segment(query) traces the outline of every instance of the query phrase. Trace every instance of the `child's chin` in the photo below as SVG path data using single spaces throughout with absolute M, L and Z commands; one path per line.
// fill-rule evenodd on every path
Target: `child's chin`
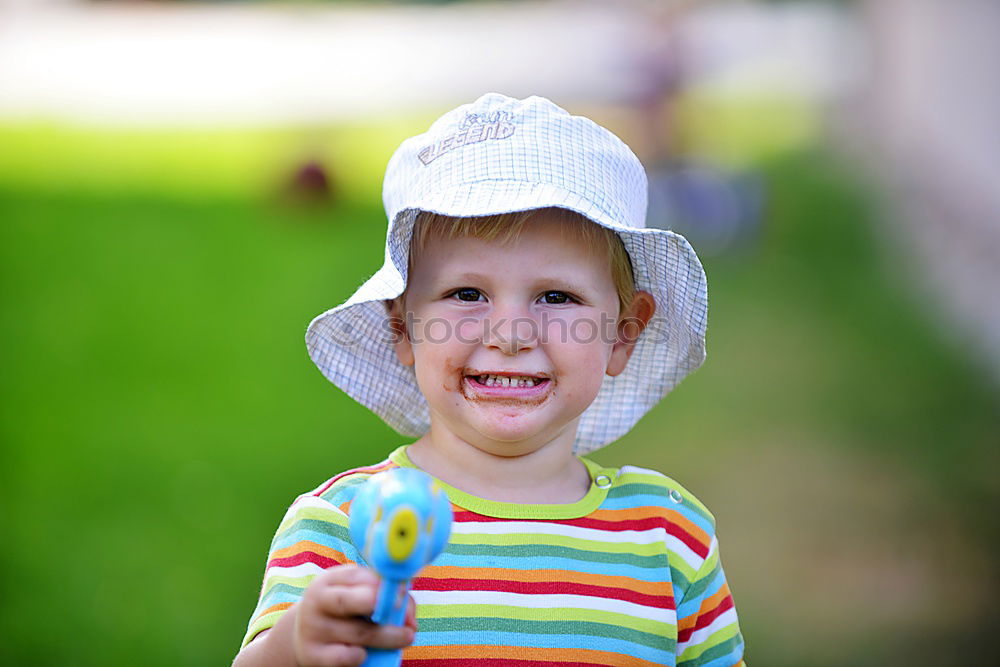
M 477 431 L 482 444 L 481 448 L 491 453 L 502 456 L 519 456 L 531 453 L 547 445 L 554 439 L 554 435 L 546 433 L 547 430 L 533 425 L 521 423 L 516 425 L 500 425 L 480 426 Z

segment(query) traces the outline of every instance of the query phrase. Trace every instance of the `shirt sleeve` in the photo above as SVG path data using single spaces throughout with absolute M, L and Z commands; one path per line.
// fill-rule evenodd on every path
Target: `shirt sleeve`
M 745 667 L 743 660 L 744 645 L 732 596 L 721 565 L 717 538 L 713 536 L 708 554 L 698 571 L 692 579 L 677 606 L 678 623 L 677 667 Z
M 284 516 L 271 543 L 258 604 L 252 615 L 241 646 L 246 646 L 257 634 L 274 626 L 282 614 L 300 598 L 314 577 L 328 567 L 358 562 L 359 556 L 350 539 L 347 513 L 322 498 L 308 493 L 296 499 Z

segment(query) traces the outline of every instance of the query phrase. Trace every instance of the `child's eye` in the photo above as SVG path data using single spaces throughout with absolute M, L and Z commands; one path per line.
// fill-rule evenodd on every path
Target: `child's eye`
M 541 296 L 544 303 L 555 305 L 573 302 L 574 300 L 571 296 L 564 292 L 560 291 L 548 291 Z
M 457 297 L 460 301 L 473 302 L 478 301 L 482 295 L 478 289 L 472 288 L 462 288 L 454 291 L 451 295 Z

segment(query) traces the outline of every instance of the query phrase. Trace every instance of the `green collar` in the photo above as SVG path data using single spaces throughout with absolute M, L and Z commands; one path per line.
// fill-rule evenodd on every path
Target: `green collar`
M 583 517 L 593 512 L 604 502 L 609 490 L 617 481 L 618 468 L 606 468 L 584 457 L 579 457 L 590 473 L 591 483 L 586 495 L 575 503 L 561 504 L 524 504 L 496 501 L 481 498 L 460 490 L 440 480 L 436 480 L 445 490 L 450 501 L 461 508 L 490 517 L 508 519 L 569 519 Z M 418 468 L 407 455 L 408 445 L 402 445 L 389 455 L 389 459 L 401 467 Z

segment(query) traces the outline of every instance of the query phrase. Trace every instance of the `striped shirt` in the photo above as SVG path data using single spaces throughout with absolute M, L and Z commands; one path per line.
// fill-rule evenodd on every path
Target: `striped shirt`
M 554 667 L 558 665 L 667 665 L 681 667 L 742 667 L 743 643 L 730 591 L 721 566 L 712 514 L 685 489 L 661 473 L 636 467 L 606 468 L 584 458 L 593 482 L 584 499 L 563 505 L 523 505 L 484 500 L 442 483 L 456 513 L 451 538 L 443 553 L 412 582 L 419 626 L 414 645 L 404 650 L 403 663 L 412 667 L 507 665 Z M 364 562 L 348 535 L 348 508 L 360 485 L 373 474 L 395 467 L 413 467 L 403 446 L 378 465 L 345 472 L 295 500 L 281 522 L 272 543 L 259 602 L 251 618 L 243 645 L 269 627 L 299 598 L 315 575 L 331 565 Z

